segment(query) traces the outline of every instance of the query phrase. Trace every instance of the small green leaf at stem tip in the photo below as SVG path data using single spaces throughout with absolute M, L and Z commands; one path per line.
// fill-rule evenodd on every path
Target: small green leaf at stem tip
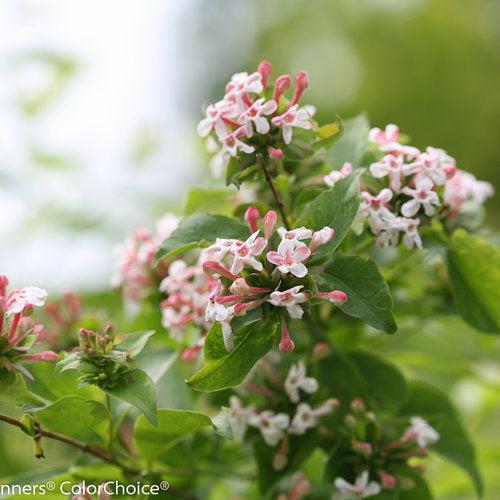
M 162 259 L 171 257 L 195 248 L 201 248 L 210 246 L 217 238 L 232 238 L 244 240 L 249 236 L 249 231 L 247 226 L 242 222 L 236 219 L 220 215 L 201 214 L 197 213 L 182 219 L 177 228 L 162 244 L 155 257 L 155 263 L 158 263 Z

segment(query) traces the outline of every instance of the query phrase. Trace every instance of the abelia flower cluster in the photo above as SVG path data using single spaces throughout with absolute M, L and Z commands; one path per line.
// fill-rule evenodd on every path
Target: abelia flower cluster
M 205 112 L 205 118 L 198 123 L 198 134 L 202 137 L 208 137 L 206 149 L 215 154 L 211 162 L 212 172 L 216 175 L 221 173 L 231 157 L 256 153 L 260 151 L 266 151 L 272 159 L 280 159 L 284 155 L 282 147 L 291 143 L 294 128 L 313 129 L 312 117 L 313 113 L 312 107 L 299 105 L 303 93 L 308 85 L 307 72 L 301 71 L 295 76 L 295 90 L 292 98 L 289 102 L 284 95 L 292 85 L 292 78 L 288 75 L 282 75 L 277 78 L 273 87 L 269 79 L 273 69 L 268 61 L 261 61 L 256 72 L 250 74 L 243 72 L 234 74 L 226 87 L 226 92 L 222 100 L 208 106 Z
M 346 460 L 353 465 L 353 479 L 338 477 L 334 480 L 335 492 L 333 498 L 337 500 L 345 500 L 357 498 L 366 498 L 377 495 L 383 490 L 402 489 L 412 489 L 415 485 L 413 480 L 402 472 L 401 474 L 387 472 L 386 466 L 391 465 L 393 471 L 400 465 L 404 471 L 408 466 L 408 460 L 414 457 L 423 457 L 427 455 L 427 446 L 434 444 L 439 440 L 439 434 L 423 418 L 415 416 L 410 418 L 410 424 L 403 432 L 398 439 L 388 442 L 385 436 L 384 425 L 373 412 L 367 410 L 363 400 L 356 398 L 351 403 L 351 412 L 346 415 L 339 431 L 342 435 L 349 436 L 349 440 L 345 442 L 345 449 L 340 450 Z M 372 436 L 378 436 L 376 440 L 369 441 L 365 440 L 367 435 Z M 419 467 L 415 471 L 422 471 Z
M 29 377 L 32 377 L 29 373 L 19 362 L 24 361 L 54 361 L 58 358 L 57 354 L 51 351 L 47 351 L 36 353 L 29 353 L 31 347 L 38 341 L 38 337 L 44 326 L 35 324 L 30 317 L 34 307 L 40 307 L 44 305 L 47 295 L 46 291 L 37 287 L 29 287 L 7 291 L 9 283 L 8 277 L 4 274 L 0 274 L 0 374 L 3 370 L 13 373 L 19 370 Z
M 251 234 L 246 241 L 218 238 L 215 243 L 206 250 L 203 257 L 203 269 L 208 274 L 220 277 L 210 295 L 204 318 L 209 323 L 220 322 L 227 350 L 233 350 L 233 339 L 231 322 L 234 317 L 244 315 L 249 311 L 267 304 L 272 305 L 275 311 L 281 315 L 282 331 L 280 350 L 286 352 L 293 350 L 294 345 L 287 328 L 287 317 L 294 319 L 301 319 L 304 313 L 304 307 L 314 296 L 341 306 L 347 299 L 347 295 L 339 290 L 322 293 L 312 291 L 308 279 L 311 270 L 307 266 L 318 247 L 329 242 L 335 234 L 333 229 L 328 227 L 315 231 L 302 227 L 290 230 L 281 227 L 274 231 L 277 220 L 277 212 L 269 211 L 262 220 L 264 237 L 258 227 L 260 215 L 256 207 L 249 207 L 245 215 Z M 279 242 L 273 250 L 275 240 Z
M 190 325 L 194 325 L 204 334 L 209 330 L 213 323 L 206 320 L 205 315 L 210 293 L 217 285 L 218 281 L 215 277 L 205 274 L 200 264 L 189 266 L 184 260 L 177 260 L 170 263 L 167 275 L 160 284 L 159 290 L 168 296 L 161 302 L 162 316 L 162 323 L 172 338 L 180 342 L 186 342 L 186 336 Z M 203 337 L 184 352 L 183 357 L 186 361 L 195 358 L 203 346 Z
M 154 233 L 145 228 L 139 228 L 122 243 L 116 250 L 116 262 L 114 274 L 112 278 L 112 287 L 121 288 L 124 297 L 129 306 L 133 306 L 138 302 L 146 297 L 157 288 L 159 282 L 165 275 L 168 266 L 165 262 L 161 262 L 154 269 L 152 265 L 155 255 L 159 249 L 161 244 L 176 228 L 179 221 L 178 217 L 172 214 L 166 214 L 156 223 L 156 229 Z
M 297 405 L 292 416 L 284 412 L 276 412 L 268 409 L 259 411 L 253 406 L 244 407 L 238 397 L 234 396 L 230 397 L 230 422 L 239 439 L 243 439 L 249 426 L 259 430 L 265 443 L 273 448 L 281 442 L 282 444 L 276 456 L 278 461 L 286 458 L 286 435 L 303 435 L 309 430 L 317 427 L 320 422 L 320 418 L 333 412 L 339 405 L 339 401 L 333 398 L 328 399 L 319 405 L 313 407 L 306 402 L 300 402 L 299 388 L 307 394 L 312 394 L 317 391 L 319 387 L 318 383 L 314 378 L 306 376 L 306 369 L 304 364 L 301 360 L 298 364 L 292 365 L 284 384 L 284 388 L 292 403 Z
M 462 210 L 478 209 L 487 198 L 493 194 L 493 188 L 489 183 L 479 182 L 470 174 L 457 170 L 456 161 L 443 150 L 429 146 L 423 152 L 414 147 L 405 145 L 399 143 L 399 128 L 391 124 L 383 130 L 375 128 L 370 131 L 369 138 L 379 159 L 370 165 L 368 171 L 372 178 L 362 189 L 360 206 L 355 223 L 355 228 L 360 232 L 365 220 L 376 239 L 376 243 L 381 246 L 396 246 L 401 238 L 406 248 L 423 247 L 418 229 L 419 225 L 427 223 L 434 217 L 456 217 Z M 324 180 L 327 184 L 331 185 L 331 175 Z M 375 179 L 380 179 L 384 183 L 374 183 Z M 342 170 L 335 175 L 342 176 Z

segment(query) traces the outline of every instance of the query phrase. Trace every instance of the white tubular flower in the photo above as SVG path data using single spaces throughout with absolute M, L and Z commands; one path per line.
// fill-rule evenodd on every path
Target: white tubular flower
M 352 163 L 345 162 L 340 170 L 333 170 L 323 178 L 324 183 L 329 187 L 333 187 L 337 182 L 350 175 L 353 169 Z
M 372 175 L 376 178 L 382 178 L 388 175 L 390 189 L 396 193 L 400 193 L 402 182 L 402 177 L 403 157 L 390 154 L 383 157 L 380 162 L 373 163 L 369 169 Z
M 289 416 L 287 414 L 281 413 L 276 414 L 270 410 L 266 410 L 257 415 L 249 415 L 248 424 L 259 429 L 266 444 L 273 447 L 276 446 L 284 435 L 284 432 L 288 429 L 290 422 Z
M 182 292 L 188 285 L 188 280 L 194 276 L 194 267 L 188 267 L 187 263 L 181 260 L 175 260 L 169 265 L 168 274 L 161 282 L 158 289 L 162 292 L 171 294 L 178 291 Z
M 288 431 L 290 434 L 303 435 L 309 430 L 317 426 L 319 418 L 332 412 L 338 405 L 338 400 L 334 399 L 330 399 L 318 407 L 314 409 L 307 403 L 301 403 L 298 405 L 296 413 L 292 420 L 290 427 Z
M 314 232 L 311 238 L 311 242 L 309 246 L 310 249 L 313 250 L 320 246 L 325 244 L 332 240 L 335 234 L 334 229 L 327 226 L 318 231 Z
M 311 250 L 304 244 L 293 240 L 283 239 L 278 246 L 278 251 L 271 251 L 267 253 L 267 257 L 268 261 L 277 266 L 279 270 L 282 274 L 286 274 L 290 273 L 299 278 L 305 277 L 309 270 L 302 262 L 306 260 L 311 254 Z
M 308 239 L 312 237 L 313 231 L 304 227 L 302 227 L 290 230 L 287 230 L 283 227 L 279 227 L 277 230 L 278 235 L 280 236 L 282 240 L 292 240 L 298 242 L 299 240 Z
M 30 286 L 10 292 L 7 298 L 6 305 L 6 314 L 18 314 L 23 312 L 26 308 L 35 306 L 40 307 L 44 305 L 47 297 L 47 292 L 42 288 Z
M 305 294 L 299 291 L 304 287 L 301 285 L 282 292 L 276 290 L 270 294 L 269 302 L 273 305 L 279 307 L 286 307 L 291 318 L 296 319 L 301 319 L 304 311 L 298 304 L 306 302 L 307 298 Z
M 411 425 L 406 430 L 403 437 L 403 440 L 415 440 L 420 448 L 424 448 L 437 442 L 440 438 L 439 433 L 432 427 L 422 418 L 417 416 L 415 416 L 410 418 Z
M 292 365 L 287 375 L 284 385 L 285 391 L 293 403 L 298 403 L 300 398 L 299 389 L 309 394 L 311 394 L 317 391 L 319 386 L 317 380 L 312 377 L 306 377 L 306 366 L 302 360 L 295 364 Z
M 199 122 L 197 129 L 198 133 L 201 137 L 206 137 L 214 129 L 218 137 L 223 137 L 227 135 L 227 129 L 223 119 L 236 115 L 238 110 L 236 104 L 223 100 L 209 105 L 206 110 L 206 117 Z
M 221 296 L 222 284 L 219 279 L 216 286 L 209 296 L 205 312 L 205 321 L 212 324 L 218 321 L 221 325 L 224 342 L 225 346 L 228 351 L 232 351 L 234 348 L 234 340 L 230 323 L 234 315 L 234 306 L 227 307 L 216 301 Z
M 404 230 L 403 238 L 403 242 L 407 249 L 411 249 L 415 246 L 421 249 L 422 247 L 422 241 L 420 235 L 418 231 L 418 227 L 420 223 L 420 219 L 404 218 L 399 218 L 401 225 L 403 232 Z
M 361 475 L 357 477 L 354 485 L 339 477 L 334 480 L 334 485 L 338 491 L 331 497 L 335 500 L 351 500 L 378 495 L 381 491 L 381 487 L 379 483 L 374 481 L 369 482 L 369 475 L 368 471 L 364 471 Z
M 418 179 L 425 177 L 428 177 L 434 184 L 439 186 L 444 184 L 447 179 L 447 172 L 449 165 L 455 163 L 454 159 L 449 156 L 441 149 L 431 147 L 427 147 L 426 152 L 421 153 L 414 162 L 403 166 L 403 173 L 406 175 L 416 174 Z
M 232 246 L 230 252 L 233 257 L 233 262 L 231 268 L 231 273 L 238 274 L 242 271 L 245 265 L 248 265 L 257 271 L 262 271 L 263 267 L 262 263 L 258 261 L 255 257 L 260 255 L 267 245 L 267 241 L 265 238 L 259 237 L 259 230 L 256 230 L 245 242 L 235 241 Z
M 222 153 L 233 157 L 237 156 L 239 150 L 243 151 L 243 152 L 248 154 L 252 153 L 255 149 L 254 147 L 247 144 L 240 140 L 238 138 L 246 133 L 243 127 L 240 127 L 233 132 L 228 134 L 221 139 L 222 145 Z
M 283 138 L 285 144 L 290 144 L 292 139 L 293 131 L 293 127 L 296 127 L 306 129 L 313 129 L 313 124 L 309 121 L 312 115 L 309 109 L 305 107 L 299 108 L 297 103 L 289 108 L 286 112 L 281 115 L 272 118 L 272 123 L 277 126 L 282 128 Z
M 358 213 L 359 216 L 365 218 L 371 215 L 373 216 L 377 216 L 381 214 L 386 214 L 390 212 L 385 205 L 392 199 L 393 195 L 392 191 L 386 188 L 381 190 L 379 194 L 375 196 L 372 195 L 366 191 L 361 192 L 361 200 L 360 207 Z
M 270 127 L 268 120 L 265 116 L 273 113 L 277 110 L 277 105 L 276 101 L 272 100 L 265 102 L 265 98 L 259 98 L 249 108 L 242 112 L 238 118 L 238 123 L 244 127 L 246 136 L 249 138 L 253 136 L 253 127 L 255 126 L 257 133 L 262 134 L 269 133 Z
M 402 205 L 401 210 L 402 215 L 406 217 L 413 217 L 419 210 L 422 206 L 426 215 L 430 217 L 436 213 L 434 206 L 439 206 L 440 204 L 439 198 L 437 194 L 433 189 L 434 184 L 431 179 L 427 177 L 424 177 L 416 181 L 416 188 L 412 189 L 408 187 L 403 188 L 402 192 L 406 195 L 412 197 L 413 199 L 406 202 Z
M 238 397 L 233 395 L 229 400 L 230 403 L 229 416 L 230 423 L 236 440 L 241 441 L 243 440 L 247 430 L 248 426 L 248 421 L 250 417 L 255 414 L 254 407 L 252 406 L 248 407 L 244 407 L 241 401 Z
M 225 100 L 231 102 L 235 102 L 238 104 L 240 111 L 245 110 L 247 106 L 244 97 L 251 93 L 259 94 L 263 91 L 262 76 L 259 72 L 255 72 L 249 75 L 247 72 L 241 72 L 233 75 L 230 81 L 226 86 L 226 91 Z

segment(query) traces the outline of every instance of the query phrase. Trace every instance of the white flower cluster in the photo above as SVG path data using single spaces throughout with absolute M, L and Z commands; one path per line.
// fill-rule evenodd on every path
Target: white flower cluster
M 355 221 L 355 230 L 362 231 L 364 221 L 368 221 L 369 228 L 376 237 L 376 243 L 381 246 L 394 246 L 398 244 L 401 236 L 406 248 L 423 247 L 418 228 L 423 217 L 429 219 L 438 215 L 452 219 L 465 210 L 471 210 L 479 208 L 487 198 L 493 195 L 493 189 L 490 183 L 477 181 L 471 174 L 457 170 L 456 163 L 444 150 L 428 146 L 423 152 L 416 148 L 399 143 L 399 128 L 391 123 L 383 130 L 375 128 L 370 131 L 369 139 L 381 156 L 379 160 L 371 164 L 368 170 L 374 179 L 387 179 L 386 186 L 379 192 L 371 192 L 368 186 L 362 187 L 360 208 Z M 336 175 L 330 174 L 325 179 L 325 183 L 331 185 L 333 175 L 335 181 L 345 176 L 340 170 Z
M 261 135 L 272 134 L 272 128 L 280 129 L 284 144 L 291 144 L 293 128 L 312 129 L 313 125 L 310 120 L 314 111 L 308 106 L 299 107 L 299 101 L 308 84 L 307 74 L 302 71 L 295 76 L 295 92 L 290 102 L 280 101 L 283 95 L 291 87 L 292 81 L 290 75 L 282 75 L 276 79 L 271 99 L 266 98 L 271 95 L 268 90 L 272 68 L 269 62 L 262 60 L 256 72 L 250 74 L 243 72 L 234 74 L 225 88 L 226 92 L 222 100 L 208 106 L 205 112 L 205 118 L 198 123 L 198 134 L 202 137 L 207 137 L 207 150 L 215 154 L 210 164 L 213 174 L 219 177 L 231 157 L 235 157 L 241 152 L 250 154 L 256 151 L 257 141 L 253 141 L 254 133 Z M 281 158 L 283 153 L 279 146 L 279 138 L 274 143 L 267 145 L 270 156 L 274 158 Z
M 314 378 L 306 376 L 306 367 L 302 360 L 292 366 L 284 382 L 284 388 L 291 402 L 297 405 L 295 414 L 291 418 L 288 414 L 281 412 L 276 413 L 271 410 L 257 411 L 254 406 L 244 407 L 238 397 L 234 396 L 230 397 L 230 421 L 233 429 L 239 440 L 243 438 L 248 427 L 253 427 L 258 429 L 267 445 L 274 447 L 284 438 L 286 434 L 303 435 L 309 430 L 317 426 L 320 418 L 332 412 L 339 404 L 338 400 L 332 398 L 325 401 L 320 405 L 314 408 L 304 402 L 299 403 L 300 399 L 300 390 L 310 395 L 318 390 L 318 382 Z

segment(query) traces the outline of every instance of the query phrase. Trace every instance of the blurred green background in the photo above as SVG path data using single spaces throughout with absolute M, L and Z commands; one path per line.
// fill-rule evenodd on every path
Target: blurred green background
M 366 110 L 374 126 L 396 123 L 420 148 L 430 145 L 444 148 L 456 159 L 459 166 L 492 183 L 500 192 L 500 1 L 490 0 L 188 0 L 172 12 L 164 8 L 155 20 L 167 35 L 151 39 L 156 54 L 149 77 L 159 85 L 166 76 L 176 84 L 168 90 L 182 116 L 181 136 L 191 152 L 202 151 L 194 131 L 202 104 L 218 99 L 229 76 L 236 71 L 252 70 L 264 58 L 272 62 L 276 73 L 308 70 L 311 84 L 303 101 L 316 105 L 319 122 L 327 121 L 337 114 L 345 118 Z M 374 339 L 374 346 L 395 361 L 409 374 L 422 378 L 447 391 L 464 414 L 467 425 L 477 444 L 480 462 L 486 478 L 488 500 L 500 500 L 500 343 L 498 338 L 477 333 L 458 321 L 424 318 L 417 312 L 393 339 Z M 193 181 L 175 159 L 158 156 L 158 149 L 176 150 L 178 143 L 165 135 L 154 119 L 136 124 L 124 150 L 137 153 L 120 157 L 134 165 L 127 173 L 143 201 L 142 220 L 151 220 L 165 208 L 180 205 L 182 188 L 162 193 L 174 177 L 180 185 Z M 32 458 L 30 440 L 0 425 L 0 477 L 62 467 L 67 463 L 68 450 L 56 444 L 47 444 L 48 459 L 43 463 Z M 468 500 L 474 497 L 472 487 L 458 470 L 436 459 L 432 462 L 429 473 L 437 500 Z M 114 2 L 115 12 L 109 10 L 103 15 L 113 37 L 111 25 L 120 24 L 121 11 L 141 11 L 141 2 Z M 81 222 L 89 218 L 89 207 L 76 205 L 70 216 L 75 243 L 81 232 L 91 228 Z M 52 51 L 76 61 L 69 79 L 79 80 L 79 68 L 92 63 L 72 53 L 72 46 L 63 44 Z M 121 237 L 116 233 L 127 226 L 96 223 L 91 229 L 117 242 Z M 55 84 L 57 90 L 37 113 L 49 112 L 57 99 L 64 100 L 69 86 Z M 498 228 L 499 195 L 487 203 L 489 225 Z M 63 176 L 66 165 L 55 162 L 36 166 Z M 152 107 L 170 110 L 160 88 Z M 195 154 L 198 175 L 206 172 L 205 156 Z M 53 210 L 51 226 L 62 226 L 63 211 Z M 104 252 L 106 245 L 84 245 L 84 251 Z M 178 128 L 179 120 L 167 112 L 164 117 L 171 127 Z M 118 173 L 111 179 L 126 196 L 130 187 L 120 187 Z M 157 16 L 152 6 L 163 2 L 146 2 L 149 16 Z M 17 173 L 6 168 L 0 172 L 0 188 L 5 176 Z M 148 168 L 155 168 L 154 188 L 148 180 Z M 67 124 L 78 123 L 78 114 L 67 114 Z M 99 16 L 99 3 L 90 1 L 95 16 Z M 128 82 L 112 82 L 117 93 Z M 39 117 L 23 112 L 27 124 Z M 130 225 L 142 217 L 130 218 L 125 210 L 125 217 Z M 104 275 L 96 288 L 102 288 L 109 277 Z M 71 173 L 86 166 L 70 166 Z M 40 221 L 32 218 L 29 223 L 37 227 Z M 58 2 L 46 2 L 59 10 Z M 91 23 L 80 28 L 92 31 Z M 121 53 L 124 65 L 130 63 Z M 87 87 L 96 83 L 87 79 Z M 95 266 L 85 266 L 85 273 Z M 132 101 L 127 97 L 125 109 Z M 53 78 L 61 79 L 60 71 Z

